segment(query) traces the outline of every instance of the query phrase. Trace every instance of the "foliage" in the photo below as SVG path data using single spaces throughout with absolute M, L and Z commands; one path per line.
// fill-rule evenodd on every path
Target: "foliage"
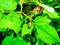
M 59 0 L 1 0 L 0 3 L 0 35 L 2 38 L 3 39 L 0 38 L 0 43 L 1 41 L 0 45 L 54 45 L 52 44 L 56 45 L 60 45 L 60 13 L 59 8 L 60 10 L 60 4 Z

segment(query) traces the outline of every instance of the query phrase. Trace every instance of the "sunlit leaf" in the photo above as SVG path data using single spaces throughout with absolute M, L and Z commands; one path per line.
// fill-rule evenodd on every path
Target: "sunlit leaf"
M 54 13 L 54 8 L 48 6 L 44 4 L 40 5 L 49 12 L 52 13 Z
M 51 18 L 59 18 L 60 17 L 57 12 L 53 11 L 55 12 L 52 13 L 46 10 L 42 11 L 47 14 L 49 14 L 47 15 Z M 50 11 L 52 11 L 51 9 Z
M 36 17 L 34 21 L 35 25 L 42 25 L 49 24 L 51 21 L 48 17 L 44 16 L 46 17 L 41 16 L 37 16 L 39 17 Z
M 32 30 L 29 29 L 27 24 L 24 24 L 22 28 L 22 36 L 27 35 L 25 34 L 30 34 Z
M 21 21 L 19 18 L 19 16 L 15 13 L 11 13 L 1 19 L 0 24 L 0 28 L 7 28 L 12 29 L 17 33 L 20 31 Z M 3 23 L 3 21 L 4 21 L 4 22 Z
M 0 0 L 0 8 L 2 9 L 11 11 L 16 9 L 17 3 L 16 4 L 15 0 Z
M 50 44 L 54 43 L 59 42 L 59 37 L 56 30 L 54 30 L 56 29 L 49 25 L 43 25 L 41 26 L 37 26 L 38 37 L 43 41 Z

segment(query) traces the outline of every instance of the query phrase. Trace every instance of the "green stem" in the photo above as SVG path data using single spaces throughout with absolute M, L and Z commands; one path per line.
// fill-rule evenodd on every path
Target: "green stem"
M 25 16 L 30 19 L 29 15 L 28 17 L 24 12 L 22 12 L 24 16 Z
M 23 12 L 22 11 L 23 6 L 22 8 L 22 2 L 21 4 L 21 10 L 19 11 Z

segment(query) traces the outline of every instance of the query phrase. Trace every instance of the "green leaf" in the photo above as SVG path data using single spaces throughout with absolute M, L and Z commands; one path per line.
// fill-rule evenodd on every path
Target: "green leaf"
M 49 24 L 51 21 L 48 17 L 44 16 L 46 17 L 41 16 L 37 16 L 39 17 L 36 17 L 34 21 L 35 25 L 42 25 Z
M 15 0 L 0 0 L 0 8 L 2 9 L 11 11 L 16 9 L 17 3 L 16 4 Z
M 60 26 L 58 26 L 57 29 L 58 32 L 60 32 Z
M 2 12 L 0 10 L 0 21 L 3 16 Z
M 7 28 L 12 29 L 16 32 L 14 33 L 18 33 L 20 31 L 21 21 L 19 18 L 19 17 L 16 13 L 12 12 L 11 13 L 1 19 L 0 24 L 0 28 Z
M 1 44 L 4 45 L 12 45 L 13 40 L 13 36 L 12 35 L 10 36 L 5 37 Z
M 22 28 L 22 36 L 27 35 L 25 34 L 30 34 L 32 30 L 29 29 L 27 24 L 24 24 Z
M 44 42 L 39 39 L 38 38 L 36 45 L 44 45 Z
M 6 28 L 1 28 L 3 29 L 0 29 L 1 32 L 5 32 L 6 30 Z
M 44 10 L 43 13 L 47 13 L 50 18 L 59 18 L 60 17 L 57 12 L 54 11 L 53 13 L 49 12 L 46 10 Z
M 44 9 L 44 11 L 42 12 L 49 14 L 47 15 L 51 18 L 59 18 L 60 16 L 58 16 L 57 12 L 54 10 L 55 9 L 44 4 L 41 4 L 41 5 Z
M 55 8 L 60 8 L 60 4 L 54 7 Z
M 56 29 L 49 25 L 39 25 L 41 26 L 37 26 L 37 30 L 38 36 L 41 40 L 47 43 L 52 44 L 53 42 L 53 44 L 57 42 L 59 42 L 59 37 L 56 30 L 54 30 Z
M 13 38 L 12 34 L 11 36 L 4 37 L 6 38 L 3 40 L 1 44 L 4 45 L 30 45 L 28 43 L 21 39 L 20 38 L 20 37 Z
M 14 45 L 30 45 L 28 43 L 23 40 L 19 38 L 15 38 L 14 43 Z
M 52 0 L 47 0 L 49 1 L 45 0 L 42 0 L 42 2 L 47 3 L 54 1 Z

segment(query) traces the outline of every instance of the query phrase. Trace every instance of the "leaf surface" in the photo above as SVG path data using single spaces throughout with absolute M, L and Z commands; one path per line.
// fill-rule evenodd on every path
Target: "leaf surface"
M 3 17 L 0 22 L 0 28 L 7 28 L 12 29 L 16 32 L 14 33 L 18 33 L 20 31 L 21 21 L 19 18 L 19 16 L 15 13 L 13 12 L 9 14 L 8 15 Z
M 30 34 L 32 30 L 29 29 L 27 24 L 24 24 L 22 28 L 22 36 L 28 34 Z
M 12 45 L 13 40 L 13 36 L 9 36 L 5 37 L 3 41 L 2 40 L 2 45 Z
M 16 9 L 17 3 L 16 4 L 15 0 L 0 0 L 0 8 L 2 9 L 11 11 Z
M 41 26 L 37 26 L 38 37 L 45 42 L 50 44 L 54 43 L 59 42 L 59 37 L 56 30 L 54 30 L 56 29 L 49 25 L 43 25 Z
M 35 25 L 42 25 L 49 24 L 51 21 L 48 17 L 44 16 L 46 17 L 41 16 L 37 16 L 39 17 L 36 17 L 34 21 Z

